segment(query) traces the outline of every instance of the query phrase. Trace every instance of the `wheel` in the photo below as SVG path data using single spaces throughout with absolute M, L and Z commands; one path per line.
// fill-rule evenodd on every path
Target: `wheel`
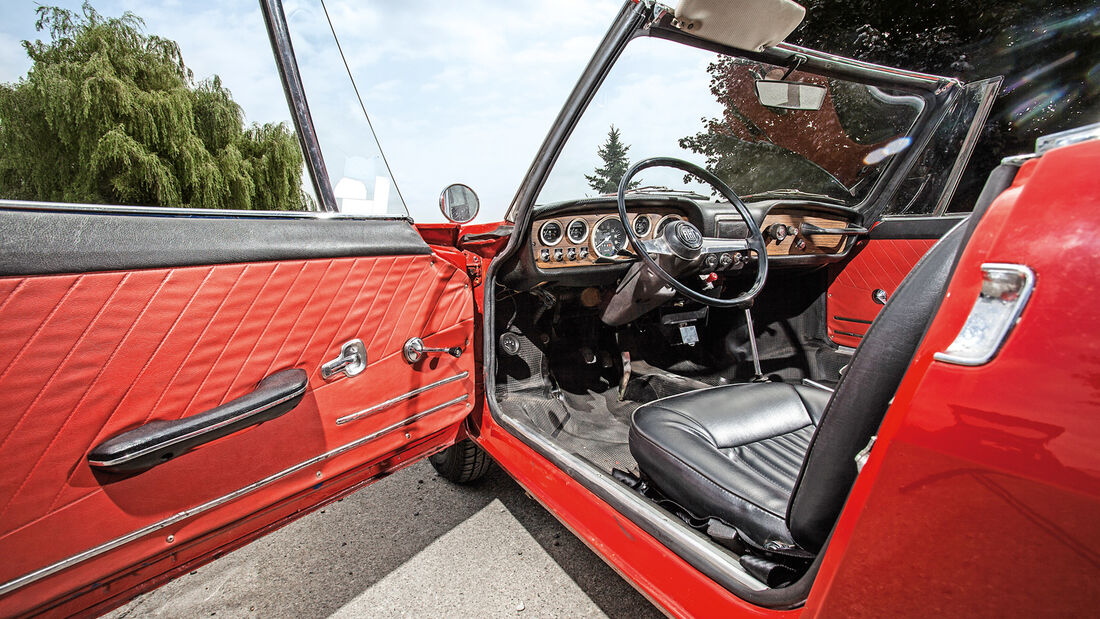
M 492 460 L 485 451 L 472 441 L 468 439 L 464 439 L 450 447 L 429 457 L 431 463 L 439 475 L 452 482 L 460 484 L 470 483 L 482 477 L 490 467 Z
M 655 157 L 640 161 L 629 169 L 620 180 L 617 195 L 618 214 L 628 240 L 634 251 L 656 276 L 686 297 L 708 306 L 723 308 L 747 308 L 763 288 L 767 275 L 768 265 L 766 243 L 761 230 L 744 203 L 732 189 L 715 175 L 693 163 L 670 157 Z M 665 234 L 644 242 L 631 226 L 626 209 L 625 194 L 633 178 L 641 171 L 653 167 L 671 167 L 685 172 L 710 185 L 729 201 L 735 212 L 747 226 L 749 237 L 744 239 L 706 238 L 691 222 L 682 221 L 667 225 Z M 755 281 L 749 290 L 734 298 L 726 299 L 706 295 L 686 285 L 669 272 L 670 269 L 682 275 L 695 272 L 708 256 L 727 255 L 735 253 L 747 255 L 755 254 L 756 270 Z

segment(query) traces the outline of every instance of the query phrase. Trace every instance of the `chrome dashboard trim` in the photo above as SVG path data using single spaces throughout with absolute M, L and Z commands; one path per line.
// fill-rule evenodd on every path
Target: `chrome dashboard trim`
M 144 527 L 11 580 L 0 585 L 0 597 L 56 573 L 194 516 L 204 513 L 316 464 L 343 454 L 433 413 L 468 400 L 468 393 L 449 401 L 422 411 L 380 430 L 280 471 L 237 490 Z

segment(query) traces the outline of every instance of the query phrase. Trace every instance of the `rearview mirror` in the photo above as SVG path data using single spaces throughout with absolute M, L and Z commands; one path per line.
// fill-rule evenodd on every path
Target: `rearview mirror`
M 466 185 L 457 183 L 449 186 L 441 193 L 439 201 L 441 211 L 448 220 L 454 223 L 466 223 L 472 220 L 477 216 L 479 209 L 479 200 L 475 192 Z
M 820 110 L 827 90 L 823 87 L 802 82 L 775 80 L 757 80 L 755 84 L 759 100 L 762 105 L 769 107 L 800 110 Z

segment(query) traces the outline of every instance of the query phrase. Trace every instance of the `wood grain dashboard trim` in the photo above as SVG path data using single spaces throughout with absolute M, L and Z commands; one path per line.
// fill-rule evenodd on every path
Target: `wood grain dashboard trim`
M 562 214 L 539 218 L 532 222 L 530 237 L 531 252 L 535 263 L 540 269 L 552 269 L 622 263 L 635 259 L 629 245 L 626 251 L 629 255 L 612 258 L 598 258 L 593 242 L 593 231 L 598 224 L 606 219 L 619 219 L 616 213 L 582 213 L 580 214 Z M 671 209 L 652 209 L 637 213 L 628 213 L 632 226 L 639 216 L 647 216 L 651 222 L 645 235 L 638 235 L 644 240 L 652 239 L 665 220 L 671 218 L 683 220 L 688 219 L 680 213 Z M 562 227 L 562 236 L 555 244 L 544 244 L 540 237 L 540 231 L 543 225 L 550 222 L 558 222 Z M 587 232 L 583 242 L 577 243 L 570 239 L 568 233 L 569 225 L 576 220 L 583 220 L 587 225 Z M 542 249 L 549 252 L 550 260 L 543 260 Z
M 777 212 L 766 215 L 761 228 L 764 234 L 769 257 L 841 254 L 844 250 L 847 237 L 843 235 L 815 234 L 804 235 L 799 232 L 803 223 L 811 224 L 823 228 L 845 228 L 849 225 L 846 219 L 842 217 L 815 216 L 796 213 Z M 778 244 L 767 232 L 774 224 L 782 224 L 795 230 L 796 234 L 789 234 Z M 744 225 L 740 217 L 736 215 L 720 215 L 715 219 L 719 224 L 728 221 Z

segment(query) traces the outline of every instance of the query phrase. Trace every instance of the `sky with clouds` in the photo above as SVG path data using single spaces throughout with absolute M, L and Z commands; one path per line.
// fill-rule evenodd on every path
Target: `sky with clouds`
M 438 194 L 451 182 L 463 182 L 478 192 L 483 210 L 477 221 L 499 221 L 558 111 L 621 5 L 617 0 L 410 2 L 326 0 L 330 17 L 409 212 L 417 222 L 440 221 Z M 633 160 L 655 155 L 685 156 L 675 141 L 700 130 L 702 117 L 717 114 L 717 104 L 707 89 L 706 65 L 714 56 L 663 41 L 643 40 L 632 42 L 573 135 L 539 202 L 591 194 L 583 177 L 599 163 L 595 153 L 612 122 L 621 130 Z M 218 74 L 252 122 L 290 121 L 257 1 L 99 0 L 93 4 L 100 13 L 115 16 L 129 9 L 144 18 L 148 32 L 176 40 L 197 80 Z M 283 0 L 296 52 L 329 171 L 334 180 L 346 176 L 364 181 L 372 198 L 374 176 L 386 175 L 318 0 Z M 18 41 L 42 37 L 34 29 L 34 0 L 6 0 L 0 10 L 0 81 L 11 82 L 25 75 L 31 64 Z M 76 0 L 56 0 L 57 5 L 78 10 Z M 396 192 L 390 192 L 390 212 L 400 208 Z M 644 178 L 650 183 L 675 184 L 671 178 Z

